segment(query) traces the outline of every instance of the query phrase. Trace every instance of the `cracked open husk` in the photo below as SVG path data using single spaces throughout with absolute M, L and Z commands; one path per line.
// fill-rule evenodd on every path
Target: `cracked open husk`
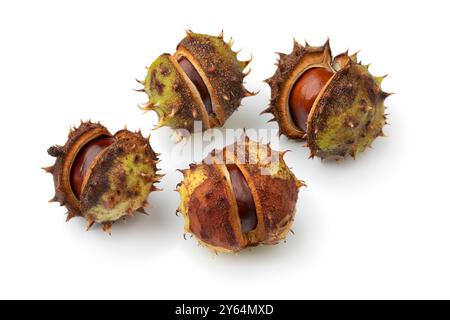
M 159 182 L 162 175 L 158 174 L 156 165 L 158 161 L 156 153 L 151 148 L 148 138 L 144 138 L 140 132 L 133 133 L 125 129 L 118 132 L 114 135 L 110 134 L 107 129 L 98 123 L 89 122 L 81 122 L 80 127 L 70 130 L 68 140 L 64 146 L 55 145 L 48 149 L 48 154 L 56 158 L 55 165 L 43 169 L 53 175 L 55 190 L 55 196 L 49 202 L 58 202 L 68 210 L 67 221 L 76 216 L 84 217 L 87 221 L 88 230 L 94 223 L 101 223 L 105 231 L 110 232 L 113 223 L 119 219 L 129 217 L 138 211 L 143 211 L 147 203 L 147 197 L 150 192 L 156 190 L 155 183 Z M 71 174 L 72 166 L 81 149 L 90 142 L 101 137 L 110 137 L 113 142 L 98 154 L 88 169 L 82 185 L 82 190 L 78 198 L 76 195 L 71 184 Z
M 372 144 L 373 140 L 379 136 L 383 136 L 383 128 L 386 123 L 386 118 L 384 101 L 390 95 L 381 89 L 381 83 L 384 77 L 375 77 L 370 74 L 368 65 L 363 65 L 357 61 L 357 55 L 340 54 L 333 59 L 328 40 L 322 47 L 303 46 L 294 40 L 294 47 L 291 54 L 285 54 L 279 53 L 278 67 L 274 75 L 265 81 L 271 88 L 271 98 L 269 106 L 263 113 L 271 113 L 274 117 L 271 121 L 277 121 L 280 128 L 280 133 L 294 139 L 306 140 L 311 152 L 311 157 L 317 156 L 323 159 L 340 159 L 349 155 L 353 157 L 362 152 Z M 289 108 L 289 99 L 291 91 L 297 80 L 308 70 L 314 68 L 325 68 L 333 73 L 315 100 L 306 122 L 306 131 L 296 126 L 291 116 Z
M 141 108 L 146 111 L 154 111 L 158 114 L 159 122 L 156 128 L 168 126 L 174 129 L 185 129 L 190 132 L 194 132 L 194 121 L 202 122 L 202 129 L 206 130 L 210 128 L 223 126 L 225 122 L 240 105 L 243 98 L 254 95 L 243 86 L 244 77 L 250 73 L 244 71 L 252 59 L 245 61 L 238 61 L 237 53 L 232 50 L 232 40 L 225 42 L 222 33 L 218 36 L 213 36 L 187 31 L 186 37 L 178 44 L 176 52 L 172 55 L 165 53 L 158 57 L 151 65 L 144 81 L 137 81 L 145 87 L 141 90 L 146 92 L 149 99 Z M 179 64 L 180 58 L 187 58 L 198 73 L 207 89 L 213 109 L 208 111 L 203 102 L 199 91 Z
M 205 246 L 216 252 L 234 253 L 249 247 L 265 244 L 276 244 L 280 241 L 284 240 L 291 229 L 295 214 L 299 188 L 305 186 L 303 182 L 297 179 L 287 166 L 283 159 L 284 153 L 273 150 L 269 146 L 250 140 L 246 135 L 234 144 L 219 151 L 213 151 L 201 164 L 191 164 L 189 169 L 181 170 L 184 177 L 183 181 L 179 184 L 177 190 L 180 194 L 181 202 L 179 209 L 185 220 L 185 232 L 195 235 L 201 245 Z M 242 173 L 251 192 L 256 210 L 257 221 L 256 228 L 248 232 L 243 233 L 236 200 L 227 167 L 225 163 L 234 163 Z M 246 161 L 239 161 L 244 153 Z M 207 165 L 206 159 L 210 160 Z

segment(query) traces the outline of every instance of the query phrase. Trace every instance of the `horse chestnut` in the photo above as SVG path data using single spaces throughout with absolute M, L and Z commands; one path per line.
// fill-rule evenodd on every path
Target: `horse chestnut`
M 244 77 L 249 73 L 243 73 L 250 61 L 238 61 L 236 52 L 231 49 L 232 41 L 224 42 L 222 33 L 217 37 L 188 31 L 186 37 L 178 44 L 174 56 L 166 53 L 158 57 L 151 65 L 144 81 L 137 81 L 145 87 L 139 91 L 144 91 L 148 96 L 149 100 L 142 108 L 146 111 L 153 110 L 158 114 L 159 122 L 157 128 L 167 126 L 177 129 L 185 129 L 194 132 L 194 121 L 201 121 L 203 130 L 215 127 L 222 126 L 235 110 L 240 106 L 242 98 L 254 95 L 243 87 Z
M 291 91 L 289 99 L 289 106 L 292 119 L 296 126 L 300 127 L 302 130 L 306 131 L 306 123 L 308 116 L 315 101 L 322 89 L 333 74 L 333 73 L 324 68 L 313 68 L 306 71 L 300 77 L 294 85 Z
M 50 202 L 58 202 L 68 210 L 67 221 L 76 216 L 86 217 L 88 230 L 95 222 L 103 224 L 104 231 L 111 232 L 112 223 L 123 217 L 132 216 L 134 212 L 143 210 L 147 203 L 147 196 L 152 191 L 157 190 L 154 184 L 158 182 L 162 176 L 156 173 L 157 154 L 152 150 L 148 140 L 139 133 L 134 133 L 127 130 L 122 130 L 113 135 L 109 133 L 107 129 L 98 123 L 88 122 L 82 122 L 78 128 L 71 130 L 68 140 L 64 146 L 55 145 L 48 149 L 48 154 L 56 158 L 55 165 L 43 169 L 53 175 L 56 194 Z
M 381 83 L 384 77 L 373 77 L 368 70 L 369 66 L 365 66 L 358 62 L 356 54 L 351 56 L 346 53 L 340 54 L 333 59 L 328 41 L 321 47 L 302 46 L 294 40 L 294 48 L 291 54 L 279 54 L 278 68 L 273 76 L 265 81 L 271 86 L 271 98 L 269 107 L 262 113 L 272 113 L 280 128 L 280 133 L 294 139 L 306 139 L 307 144 L 311 151 L 311 157 L 318 156 L 323 159 L 340 159 L 349 155 L 353 157 L 362 152 L 370 145 L 376 137 L 384 135 L 382 129 L 386 122 L 386 118 L 384 101 L 390 94 L 381 90 Z
M 245 248 L 265 244 L 275 244 L 284 239 L 289 231 L 293 222 L 298 195 L 298 189 L 304 185 L 302 181 L 298 180 L 283 161 L 283 153 L 272 150 L 269 145 L 261 144 L 246 137 L 225 148 L 221 151 L 213 151 L 201 164 L 191 164 L 189 169 L 181 170 L 184 176 L 183 181 L 177 186 L 182 201 L 178 210 L 185 217 L 185 232 L 194 234 L 200 243 L 217 252 L 237 252 Z M 244 154 L 240 154 L 241 149 Z

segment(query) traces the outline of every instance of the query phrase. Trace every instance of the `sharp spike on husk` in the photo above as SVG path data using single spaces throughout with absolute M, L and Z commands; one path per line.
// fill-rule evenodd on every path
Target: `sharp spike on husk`
M 67 213 L 66 222 L 68 222 L 72 219 L 78 215 L 70 211 L 68 212 Z
M 249 69 L 245 72 L 243 72 L 243 76 L 244 78 L 248 76 L 251 72 L 251 68 L 247 68 Z
M 47 167 L 42 167 L 42 170 L 46 171 L 45 172 L 53 174 L 54 168 L 54 166 L 51 166 Z
M 103 228 L 102 226 L 103 231 L 109 234 L 110 235 L 111 235 L 112 229 L 112 224 L 114 223 L 110 222 L 107 222 L 103 223 Z
M 164 190 L 153 185 L 151 188 L 152 193 L 153 192 L 157 192 L 162 191 Z
M 90 215 L 89 214 L 86 218 L 87 222 L 86 229 L 86 231 L 89 231 L 94 224 L 95 222 L 94 218 Z
M 388 75 L 384 75 L 382 76 L 374 77 L 375 82 L 379 85 L 381 85 L 384 80 Z
M 269 113 L 273 113 L 273 109 L 272 105 L 268 106 L 267 108 L 260 112 L 260 116 L 261 115 Z
M 293 41 L 293 51 L 299 50 L 303 47 L 302 46 L 295 38 L 294 36 Z
M 388 98 L 390 96 L 396 94 L 394 93 L 389 93 L 382 91 L 381 94 L 382 99 L 384 100 Z
M 307 187 L 306 183 L 304 181 L 300 180 L 298 180 L 297 178 L 296 183 L 297 188 L 306 187 Z

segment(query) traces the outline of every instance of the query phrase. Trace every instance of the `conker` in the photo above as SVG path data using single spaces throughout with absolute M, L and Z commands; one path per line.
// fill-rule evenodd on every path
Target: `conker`
M 102 151 L 108 147 L 114 142 L 114 138 L 108 137 L 100 137 L 89 142 L 80 150 L 75 159 L 72 165 L 70 177 L 71 177 L 71 186 L 74 193 L 77 198 L 80 197 L 82 185 L 89 170 L 93 162 Z
M 185 232 L 194 234 L 200 244 L 204 245 L 216 252 L 237 252 L 249 247 L 265 244 L 275 244 L 284 239 L 289 232 L 294 219 L 299 187 L 304 185 L 289 169 L 283 159 L 283 153 L 272 150 L 270 146 L 253 141 L 245 136 L 233 144 L 219 151 L 214 151 L 199 164 L 191 164 L 189 169 L 181 170 L 185 179 L 178 185 L 181 202 L 179 209 L 185 219 Z M 244 150 L 244 155 L 239 154 L 240 150 Z
M 332 72 L 324 68 L 312 68 L 303 73 L 294 85 L 291 91 L 289 99 L 289 104 L 291 116 L 296 126 L 300 127 L 302 130 L 306 131 L 306 121 L 313 105 L 321 91 L 333 74 Z
M 181 57 L 177 60 L 180 66 L 195 86 L 199 93 L 205 108 L 208 114 L 210 114 L 213 112 L 211 98 L 208 90 L 200 75 L 192 64 L 186 57 Z
M 142 107 L 145 111 L 154 111 L 158 114 L 159 120 L 157 127 L 168 126 L 174 129 L 185 129 L 193 133 L 195 121 L 201 122 L 203 130 L 223 126 L 225 122 L 240 105 L 243 98 L 254 95 L 243 86 L 243 81 L 248 72 L 244 72 L 250 61 L 238 61 L 237 53 L 232 50 L 232 41 L 226 43 L 223 38 L 223 33 L 218 36 L 212 36 L 188 31 L 185 38 L 177 45 L 176 51 L 173 55 L 165 53 L 159 56 L 148 69 L 147 75 L 144 81 L 137 81 L 145 87 L 139 91 L 144 91 L 150 100 Z
M 120 131 L 113 135 L 109 133 L 107 129 L 98 123 L 81 122 L 79 127 L 70 131 L 68 139 L 64 146 L 55 145 L 48 149 L 48 154 L 56 158 L 56 163 L 52 166 L 43 169 L 52 174 L 55 187 L 55 196 L 50 201 L 59 203 L 67 208 L 68 212 L 67 220 L 77 216 L 85 217 L 88 229 L 96 222 L 102 224 L 105 231 L 111 232 L 112 224 L 119 219 L 131 216 L 137 211 L 142 211 L 147 203 L 147 197 L 150 192 L 156 190 L 155 183 L 159 182 L 162 176 L 157 171 L 158 156 L 151 147 L 148 140 L 143 137 L 140 132 L 134 133 L 125 129 Z
M 342 159 L 349 155 L 354 158 L 372 144 L 377 137 L 384 135 L 382 129 L 386 123 L 385 100 L 389 95 L 380 88 L 384 77 L 375 77 L 369 71 L 369 66 L 358 62 L 356 54 L 350 55 L 346 52 L 333 58 L 328 40 L 322 47 L 302 46 L 295 40 L 292 53 L 288 54 L 280 53 L 277 70 L 273 76 L 265 81 L 271 86 L 271 94 L 270 105 L 263 113 L 272 113 L 280 128 L 280 133 L 292 139 L 305 140 L 311 152 L 310 157 L 318 156 L 323 159 Z
M 245 233 L 255 229 L 257 225 L 257 219 L 256 210 L 252 194 L 250 189 L 242 173 L 238 167 L 234 164 L 227 164 L 226 166 L 229 174 L 233 191 L 237 204 L 238 208 L 238 212 L 240 219 L 242 232 Z

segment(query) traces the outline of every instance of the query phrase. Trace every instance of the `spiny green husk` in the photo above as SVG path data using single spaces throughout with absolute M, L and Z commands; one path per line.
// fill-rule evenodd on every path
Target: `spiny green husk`
M 293 139 L 306 140 L 311 152 L 311 157 L 317 156 L 323 159 L 340 159 L 350 155 L 354 158 L 372 144 L 373 140 L 379 136 L 383 136 L 382 128 L 386 123 L 386 118 L 384 101 L 390 95 L 381 89 L 381 83 L 384 77 L 375 77 L 370 74 L 368 67 L 357 61 L 357 55 L 340 54 L 333 59 L 328 41 L 321 47 L 302 46 L 294 40 L 294 48 L 292 54 L 279 54 L 278 68 L 273 76 L 265 81 L 271 86 L 271 100 L 268 108 L 262 113 L 272 113 L 274 117 L 273 121 L 278 121 L 281 133 Z M 290 90 L 302 73 L 309 69 L 315 67 L 326 68 L 334 73 L 317 98 L 308 117 L 306 132 L 297 127 L 291 119 L 288 105 Z
M 253 95 L 243 87 L 244 77 L 249 73 L 243 73 L 250 61 L 238 61 L 236 52 L 231 49 L 232 41 L 226 43 L 223 39 L 223 32 L 218 37 L 188 31 L 186 36 L 178 45 L 174 55 L 164 54 L 157 58 L 148 69 L 146 79 L 142 83 L 149 100 L 142 108 L 146 111 L 153 110 L 159 115 L 159 123 L 156 128 L 168 126 L 174 129 L 186 129 L 193 133 L 193 121 L 202 121 L 204 130 L 223 125 L 230 115 L 240 106 L 242 98 Z M 192 63 L 207 87 L 212 100 L 213 112 L 208 114 L 199 96 L 198 91 L 178 64 L 177 59 L 184 56 Z
M 157 173 L 156 163 L 158 162 L 157 155 L 152 149 L 148 140 L 143 137 L 140 132 L 133 133 L 127 130 L 121 130 L 113 136 L 109 133 L 107 129 L 98 123 L 94 123 L 90 122 L 82 122 L 78 128 L 71 129 L 68 140 L 64 146 L 54 146 L 48 149 L 48 153 L 56 158 L 55 165 L 43 169 L 53 175 L 56 194 L 50 202 L 59 202 L 61 206 L 66 206 L 68 211 L 67 221 L 76 216 L 81 216 L 86 219 L 88 230 L 95 222 L 103 224 L 103 230 L 111 232 L 112 223 L 121 218 L 132 216 L 134 212 L 143 210 L 147 203 L 147 197 L 150 192 L 157 189 L 154 184 L 158 182 L 162 176 Z M 74 194 L 70 184 L 70 173 L 73 161 L 81 148 L 89 142 L 100 136 L 111 136 L 116 140 L 98 155 L 88 172 L 79 200 Z

